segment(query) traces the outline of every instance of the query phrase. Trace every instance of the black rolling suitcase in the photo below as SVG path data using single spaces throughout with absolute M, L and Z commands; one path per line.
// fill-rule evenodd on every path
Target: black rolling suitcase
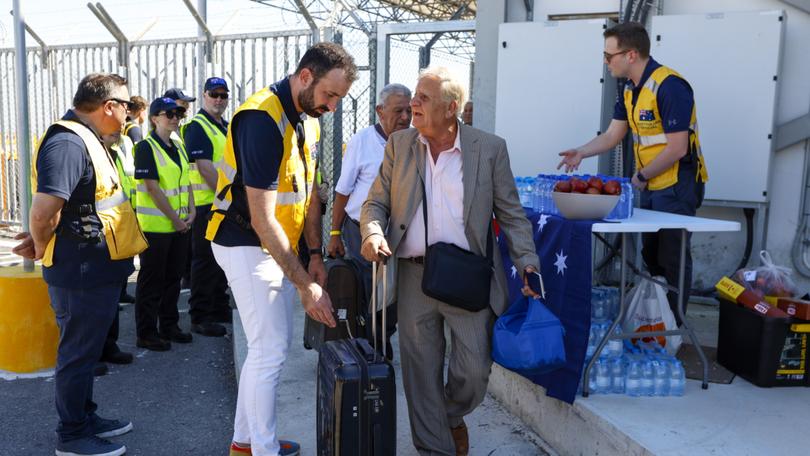
M 336 314 L 337 327 L 331 328 L 306 316 L 304 332 L 304 347 L 308 349 L 314 349 L 319 351 L 324 342 L 332 340 L 347 339 L 364 336 L 367 315 L 362 277 L 360 267 L 352 259 L 327 259 L 325 266 L 327 274 L 325 289 L 329 296 Z
M 396 456 L 396 395 L 394 369 L 382 353 L 371 347 L 365 338 L 326 341 L 319 352 L 317 400 L 317 455 L 322 456 Z M 373 282 L 372 290 L 376 290 L 376 263 L 374 263 Z M 383 303 L 387 292 L 387 282 L 383 279 Z M 385 340 L 385 321 L 387 312 L 383 311 L 383 340 Z M 372 332 L 376 332 L 376 321 L 372 321 Z M 372 312 L 372 320 L 376 320 L 376 312 Z M 387 350 L 383 344 L 382 351 Z

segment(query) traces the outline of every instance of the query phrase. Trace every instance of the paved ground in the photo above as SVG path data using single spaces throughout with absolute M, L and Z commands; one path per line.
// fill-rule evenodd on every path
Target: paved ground
M 125 366 L 110 365 L 110 374 L 96 379 L 94 396 L 101 416 L 130 419 L 135 431 L 115 439 L 127 445 L 129 455 L 159 456 L 168 455 L 225 455 L 231 436 L 236 393 L 231 338 L 206 338 L 195 334 L 192 344 L 174 344 L 171 351 L 161 353 L 135 348 L 134 309 L 130 304 L 120 312 L 121 330 L 119 344 L 123 350 L 135 352 L 135 363 Z M 52 377 L 34 379 L 0 380 L 0 455 L 52 455 L 56 440 L 54 430 L 57 419 L 53 403 L 54 397 Z M 188 328 L 187 303 L 188 294 L 183 293 L 180 300 L 182 328 Z M 130 293 L 134 292 L 134 283 L 130 283 Z

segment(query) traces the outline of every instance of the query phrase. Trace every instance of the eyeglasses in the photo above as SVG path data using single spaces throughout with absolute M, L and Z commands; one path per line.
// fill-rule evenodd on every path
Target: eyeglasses
M 183 110 L 175 110 L 171 111 L 160 112 L 159 116 L 164 114 L 167 119 L 171 120 L 175 118 L 181 119 L 185 117 L 185 111 Z
M 134 103 L 128 100 L 124 100 L 116 98 L 110 98 L 105 101 L 113 101 L 119 104 L 124 106 L 127 111 L 131 111 L 134 107 Z
M 209 97 L 214 98 L 218 98 L 223 100 L 227 100 L 229 98 L 229 94 L 227 93 L 221 93 L 223 92 L 218 93 L 208 92 Z
M 604 59 L 608 64 L 611 62 L 612 58 L 618 55 L 626 54 L 627 53 L 633 50 L 631 49 L 627 49 L 614 53 L 603 52 Z

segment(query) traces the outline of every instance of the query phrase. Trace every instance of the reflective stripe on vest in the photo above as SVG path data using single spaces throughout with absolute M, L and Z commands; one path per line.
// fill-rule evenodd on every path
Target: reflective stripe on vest
M 187 156 L 182 143 L 174 141 L 180 158 L 180 166 L 176 163 L 153 137 L 150 136 L 144 139 L 149 145 L 158 168 L 158 182 L 160 189 L 165 196 L 173 210 L 184 220 L 189 210 L 189 177 Z M 137 212 L 138 219 L 144 232 L 169 233 L 176 231 L 170 218 L 161 211 L 154 202 L 144 181 L 139 179 L 136 186 Z
M 628 114 L 628 121 L 633 137 L 636 169 L 641 169 L 653 161 L 667 146 L 667 140 L 657 102 L 657 93 L 664 80 L 669 77 L 677 77 L 683 79 L 677 72 L 666 67 L 662 66 L 652 72 L 640 90 L 635 104 L 633 104 L 633 91 L 629 86 L 625 87 L 623 95 L 625 107 Z M 704 182 L 708 181 L 708 177 L 700 144 L 696 111 L 696 106 L 693 105 L 689 128 L 688 154 L 692 154 L 697 161 L 696 166 L 697 170 L 696 179 Z M 678 182 L 679 160 L 669 168 L 657 176 L 649 179 L 648 190 L 658 190 L 669 187 Z
M 50 127 L 39 144 L 43 144 L 56 125 L 60 126 L 76 134 L 82 139 L 91 161 L 94 172 L 95 188 L 94 211 L 102 226 L 102 232 L 108 248 L 110 259 L 115 260 L 130 259 L 147 248 L 146 240 L 139 226 L 130 202 L 122 189 L 119 172 L 110 155 L 94 132 L 79 122 L 62 120 L 55 123 Z M 54 249 L 57 237 L 55 233 L 49 241 L 43 257 L 43 265 L 48 268 L 54 264 Z M 82 223 L 81 227 L 84 232 L 92 231 L 88 224 Z M 78 219 L 83 222 L 89 221 L 90 217 L 85 216 Z M 32 161 L 35 163 L 39 152 L 38 148 Z M 36 179 L 32 190 L 36 193 Z
M 305 140 L 303 154 L 299 152 L 297 143 L 298 137 L 294 127 L 286 116 L 279 97 L 266 87 L 251 96 L 237 111 L 228 132 L 223 158 L 217 165 L 218 182 L 213 203 L 214 211 L 209 222 L 206 234 L 207 239 L 213 240 L 220 225 L 230 210 L 233 196 L 232 187 L 234 181 L 239 181 L 232 136 L 234 121 L 238 123 L 237 115 L 243 110 L 259 110 L 267 113 L 274 121 L 281 134 L 284 148 L 279 170 L 275 217 L 282 226 L 290 244 L 296 250 L 302 232 L 306 210 L 313 185 L 315 170 L 313 155 L 320 137 L 320 132 L 318 120 L 311 117 L 304 121 Z M 242 219 L 246 219 L 247 214 L 238 214 Z M 246 203 L 240 206 L 247 207 Z
M 226 137 L 219 128 L 214 125 L 203 113 L 197 113 L 188 124 L 184 125 L 183 134 L 185 139 L 185 128 L 192 122 L 197 122 L 202 128 L 212 145 L 213 151 L 212 162 L 216 165 L 222 161 L 226 141 Z M 203 176 L 199 171 L 196 163 L 190 163 L 190 180 L 194 194 L 195 205 L 199 206 L 211 204 L 214 199 L 214 191 L 207 184 Z

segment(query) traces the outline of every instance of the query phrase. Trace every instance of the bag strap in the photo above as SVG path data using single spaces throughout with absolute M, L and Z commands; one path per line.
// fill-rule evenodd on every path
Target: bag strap
M 422 185 L 423 200 L 422 204 L 424 225 L 425 243 L 425 254 L 428 250 L 428 220 L 426 207 L 428 202 L 426 192 L 426 188 L 424 179 L 420 177 L 420 181 Z M 489 224 L 487 237 L 486 256 L 490 263 L 492 263 L 493 252 L 492 231 L 492 223 L 490 220 Z

